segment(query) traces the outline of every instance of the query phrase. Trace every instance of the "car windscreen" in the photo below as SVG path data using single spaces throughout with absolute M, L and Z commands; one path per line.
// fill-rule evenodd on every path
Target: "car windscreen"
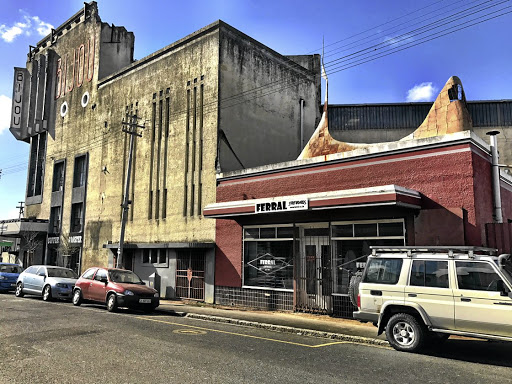
M 69 269 L 51 268 L 47 268 L 48 273 L 48 277 L 52 277 L 67 278 L 77 279 L 78 278 L 77 274 L 73 271 Z
M 139 284 L 143 284 L 143 283 L 139 277 L 134 273 L 130 271 L 109 271 L 110 280 L 113 282 L 118 283 L 126 283 Z
M 21 267 L 16 265 L 0 265 L 0 272 L 7 273 L 21 273 L 22 271 Z

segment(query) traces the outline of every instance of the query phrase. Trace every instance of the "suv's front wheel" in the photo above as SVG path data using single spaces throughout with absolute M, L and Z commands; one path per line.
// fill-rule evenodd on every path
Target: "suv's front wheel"
M 416 352 L 422 348 L 426 338 L 425 329 L 423 325 L 412 315 L 405 313 L 399 313 L 392 316 L 389 320 L 386 327 L 386 334 L 388 341 L 392 347 L 399 351 Z

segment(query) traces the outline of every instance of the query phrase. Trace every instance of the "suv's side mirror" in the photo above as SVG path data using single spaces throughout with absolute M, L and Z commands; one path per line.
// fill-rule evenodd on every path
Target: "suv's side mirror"
M 508 295 L 508 297 L 512 299 L 512 292 L 509 292 Z
M 102 277 L 101 276 L 100 281 L 106 284 L 108 284 L 108 280 L 107 277 Z

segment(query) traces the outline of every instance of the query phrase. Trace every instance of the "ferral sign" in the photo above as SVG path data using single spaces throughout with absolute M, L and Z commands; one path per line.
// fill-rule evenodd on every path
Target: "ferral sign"
M 266 202 L 255 203 L 255 213 L 266 213 L 290 211 L 303 210 L 308 210 L 308 199 L 282 199 L 280 200 L 273 200 Z

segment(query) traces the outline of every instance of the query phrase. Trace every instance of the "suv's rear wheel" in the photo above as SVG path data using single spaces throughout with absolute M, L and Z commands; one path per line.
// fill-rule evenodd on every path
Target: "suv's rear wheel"
M 399 313 L 392 316 L 389 320 L 386 327 L 386 334 L 388 341 L 392 347 L 399 351 L 416 352 L 422 348 L 426 338 L 425 329 L 423 325 L 412 315 L 405 313 Z

